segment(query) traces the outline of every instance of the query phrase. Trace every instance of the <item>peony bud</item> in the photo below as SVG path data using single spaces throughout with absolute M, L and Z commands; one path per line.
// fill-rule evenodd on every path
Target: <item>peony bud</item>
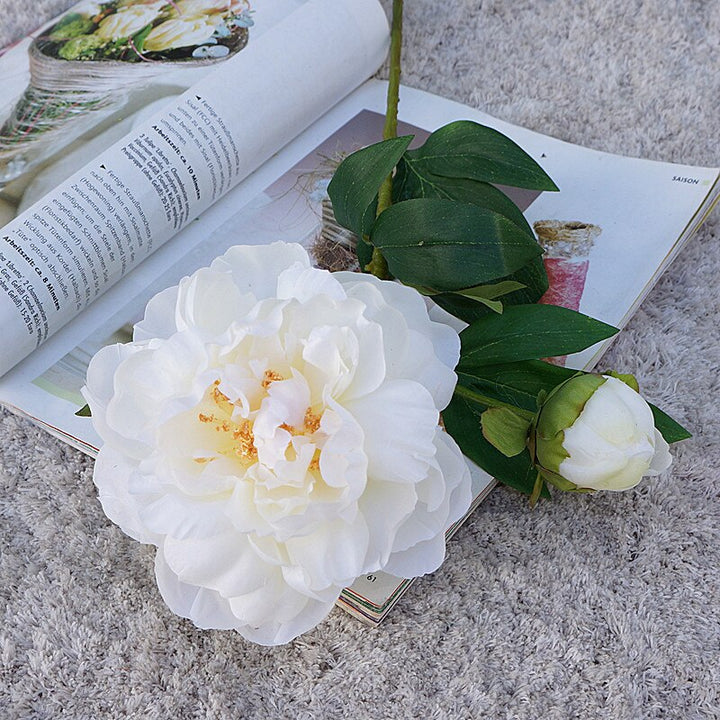
M 655 427 L 653 414 L 647 402 L 625 382 L 615 377 L 588 374 L 575 376 L 563 384 L 549 396 L 540 411 L 537 422 L 535 445 L 538 468 L 548 481 L 565 489 L 626 490 L 638 484 L 643 476 L 656 476 L 671 466 L 671 458 L 667 443 Z

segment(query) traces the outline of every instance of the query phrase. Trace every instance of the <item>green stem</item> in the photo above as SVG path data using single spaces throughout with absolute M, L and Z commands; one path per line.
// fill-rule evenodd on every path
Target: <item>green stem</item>
M 393 0 L 389 78 L 386 114 L 383 135 L 384 140 L 390 139 L 397 136 L 397 131 L 400 77 L 401 77 L 401 58 L 403 22 L 403 0 Z
M 467 398 L 481 405 L 488 407 L 502 407 L 510 409 L 516 414 L 525 418 L 531 421 L 535 419 L 535 413 L 529 411 L 512 404 L 501 401 L 482 394 L 458 384 L 455 388 L 455 392 L 458 396 Z
M 538 472 L 531 496 L 530 497 L 529 504 L 531 508 L 534 508 L 538 501 L 544 485 L 544 479 L 542 475 Z
M 385 122 L 383 132 L 383 139 L 387 140 L 397 136 L 398 109 L 401 66 L 403 0 L 393 0 L 389 78 Z M 387 262 L 378 248 L 374 248 L 372 258 L 366 269 L 373 274 L 382 279 L 389 279 L 391 276 L 388 269 Z M 377 217 L 392 204 L 392 173 L 384 181 L 379 190 L 377 213 Z
M 388 280 L 392 278 L 389 272 L 387 262 L 381 252 L 377 247 L 373 247 L 372 257 L 370 262 L 365 266 L 365 270 L 370 273 L 383 280 Z

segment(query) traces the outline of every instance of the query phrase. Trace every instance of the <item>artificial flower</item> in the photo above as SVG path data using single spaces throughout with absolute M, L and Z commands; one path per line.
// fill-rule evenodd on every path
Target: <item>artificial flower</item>
M 327 615 L 343 588 L 361 575 L 382 570 L 408 578 L 434 571 L 444 559 L 446 529 L 465 514 L 471 500 L 470 473 L 457 445 L 439 425 L 439 413 L 451 400 L 460 345 L 456 331 L 430 320 L 422 297 L 413 289 L 366 275 L 315 270 L 300 245 L 277 243 L 268 246 L 234 247 L 212 263 L 151 300 L 131 343 L 103 348 L 91 362 L 84 392 L 103 443 L 93 475 L 105 513 L 132 537 L 157 546 L 156 574 L 160 592 L 171 609 L 203 628 L 233 628 L 250 640 L 268 645 L 284 643 L 313 627 Z
M 652 411 L 648 404 L 637 391 L 616 377 L 587 374 L 570 379 L 553 392 L 542 408 L 538 418 L 535 443 L 537 457 L 541 470 L 581 488 L 620 491 L 635 487 L 644 476 L 656 476 L 671 466 L 671 458 L 667 443 L 655 427 Z

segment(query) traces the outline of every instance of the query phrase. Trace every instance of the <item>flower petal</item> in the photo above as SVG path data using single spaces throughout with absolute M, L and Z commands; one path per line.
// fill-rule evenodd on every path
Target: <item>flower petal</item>
M 156 555 L 155 570 L 158 587 L 165 603 L 175 614 L 192 620 L 194 624 L 202 629 L 234 629 L 248 640 L 267 646 L 272 646 L 286 643 L 317 625 L 332 609 L 341 589 L 337 587 L 335 596 L 330 600 L 322 602 L 301 595 L 288 587 L 273 583 L 252 593 L 234 598 L 225 598 L 215 591 L 183 582 L 164 559 L 163 550 L 159 548 Z M 253 622 L 248 622 L 245 618 L 252 618 Z
M 126 456 L 109 444 L 101 447 L 95 462 L 93 480 L 99 492 L 99 497 L 104 513 L 128 535 L 140 542 L 157 544 L 162 537 L 146 526 L 141 517 L 141 513 L 148 500 L 129 491 L 129 482 L 131 475 L 137 471 L 137 466 L 127 460 Z
M 341 591 L 341 588 L 335 588 L 336 593 L 331 601 L 318 601 L 296 592 L 285 583 L 271 584 L 259 590 L 251 596 L 244 596 L 229 599 L 231 608 L 238 618 L 251 619 L 236 627 L 237 631 L 247 639 L 263 645 L 272 646 L 286 643 L 311 629 L 328 615 Z
M 211 339 L 227 331 L 234 321 L 246 315 L 255 306 L 255 297 L 250 293 L 242 293 L 236 284 L 230 271 L 219 271 L 204 268 L 181 280 L 179 285 L 175 313 L 175 323 L 179 331 L 191 331 L 199 333 L 204 338 Z
M 172 612 L 182 617 L 190 619 L 199 627 L 203 629 L 235 629 L 238 621 L 232 612 L 228 601 L 216 592 L 181 581 L 178 576 L 169 566 L 165 560 L 162 549 L 160 546 L 156 552 L 155 565 L 155 572 L 158 588 L 164 601 Z
M 672 463 L 672 457 L 669 451 L 669 446 L 660 432 L 655 429 L 655 453 L 649 470 L 647 474 L 651 476 L 659 475 L 670 467 Z
M 432 394 L 438 409 L 443 409 L 450 401 L 456 382 L 456 377 L 453 371 L 459 360 L 460 352 L 460 343 L 457 331 L 449 325 L 431 320 L 424 299 L 414 290 L 395 282 L 382 281 L 372 276 L 363 275 L 360 281 L 356 273 L 335 273 L 336 277 L 343 283 L 349 296 L 363 299 L 367 304 L 366 318 L 379 322 L 385 330 L 391 325 L 391 313 L 400 313 L 408 330 L 412 331 L 401 359 L 397 352 L 392 352 L 393 363 L 388 368 L 388 377 L 411 377 L 426 385 Z M 429 341 L 432 350 L 416 348 L 417 344 L 423 345 Z M 382 302 L 373 297 L 373 289 L 381 294 Z M 390 333 L 386 333 L 386 340 L 391 341 Z
M 223 512 L 225 504 L 224 498 L 204 501 L 175 492 L 166 492 L 155 500 L 147 503 L 138 512 L 143 525 L 158 536 L 168 535 L 178 540 L 212 537 L 224 532 L 230 531 L 231 527 Z
M 111 427 L 107 419 L 107 409 L 114 396 L 115 388 L 115 374 L 119 366 L 133 355 L 142 351 L 144 346 L 131 344 L 117 344 L 103 347 L 91 360 L 87 370 L 86 384 L 82 390 L 83 396 L 88 403 L 91 411 L 93 426 L 105 443 L 110 443 L 124 450 L 130 457 L 141 458 L 147 453 L 147 446 L 145 442 L 127 438 L 120 432 Z
M 419 492 L 423 490 L 423 485 L 432 484 L 434 488 L 425 496 L 426 502 L 421 501 L 400 528 L 396 536 L 392 554 L 386 565 L 386 571 L 401 577 L 414 577 L 432 572 L 438 568 L 444 557 L 445 535 L 450 526 L 466 514 L 472 501 L 471 480 L 469 468 L 456 443 L 445 431 L 438 429 L 434 442 L 437 449 L 436 463 L 430 467 L 428 476 L 419 487 Z M 437 493 L 438 488 L 445 490 L 439 503 Z
M 346 296 L 341 284 L 337 281 L 332 273 L 307 266 L 303 261 L 290 266 L 279 274 L 277 284 L 277 297 L 281 299 L 295 299 L 302 303 L 307 302 L 319 295 L 325 295 L 335 300 L 343 300 Z
M 435 454 L 433 440 L 438 419 L 438 411 L 428 390 L 412 380 L 393 380 L 385 383 L 375 392 L 347 403 L 346 408 L 355 418 L 365 432 L 365 451 L 368 457 L 368 475 L 391 482 L 416 483 L 425 478 L 428 463 Z
M 178 294 L 178 286 L 173 286 L 155 295 L 147 304 L 143 319 L 134 325 L 133 338 L 134 342 L 146 341 L 155 338 L 167 339 L 178 330 L 175 321 L 175 311 Z
M 267 582 L 268 574 L 275 572 L 274 567 L 258 556 L 244 535 L 231 530 L 214 536 L 189 538 L 185 541 L 168 536 L 163 541 L 163 553 L 167 563 L 183 582 L 215 590 L 224 597 L 231 597 L 252 592 L 261 587 Z
M 337 585 L 343 587 L 352 583 L 364 570 L 364 562 L 370 538 L 368 527 L 363 517 L 359 515 L 353 523 L 346 523 L 339 520 L 327 520 L 312 532 L 305 535 L 290 538 L 285 542 L 290 564 L 302 567 L 309 577 L 309 590 L 323 590 L 330 585 Z
M 234 246 L 227 250 L 223 255 L 212 262 L 210 268 L 214 270 L 230 270 L 240 293 L 251 293 L 259 300 L 277 297 L 278 278 L 282 271 L 296 263 L 310 268 L 310 261 L 306 251 L 299 244 L 277 242 L 269 245 L 249 246 Z

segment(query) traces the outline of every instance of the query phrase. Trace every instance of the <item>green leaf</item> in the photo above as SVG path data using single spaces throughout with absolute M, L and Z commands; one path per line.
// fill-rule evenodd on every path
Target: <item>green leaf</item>
M 525 265 L 508 277 L 501 280 L 505 281 L 510 280 L 523 284 L 525 288 L 514 292 L 504 297 L 504 303 L 513 305 L 537 303 L 549 288 L 549 281 L 542 256 L 538 256 Z
M 546 271 L 541 257 L 537 257 L 528 264 L 511 275 L 501 280 L 501 282 L 509 281 L 524 285 L 524 289 L 518 289 L 503 297 L 503 306 L 536 303 L 548 289 L 548 283 Z M 448 312 L 470 324 L 488 314 L 486 307 L 455 293 L 445 293 L 433 296 L 433 301 L 439 305 Z
M 503 306 L 502 302 L 481 297 L 472 298 L 476 302 L 480 303 L 492 311 L 498 314 L 502 314 L 503 310 Z
M 361 237 L 359 236 L 356 247 L 356 253 L 361 270 L 364 270 L 367 265 L 371 262 L 373 253 L 373 246 L 370 244 Z
M 463 370 L 483 365 L 530 360 L 563 355 L 580 351 L 617 333 L 616 328 L 571 310 L 557 306 L 534 304 L 507 307 L 502 315 L 489 315 L 473 323 L 461 333 L 462 348 L 459 368 Z
M 561 476 L 546 469 L 542 469 L 541 474 L 545 481 L 562 491 L 567 492 L 591 492 L 590 488 L 580 488 L 575 484 L 569 481 Z
M 481 366 L 466 371 L 458 368 L 458 385 L 502 404 L 508 404 L 531 413 L 537 412 L 537 397 L 543 391 L 549 393 L 561 383 L 579 373 L 577 371 L 537 360 Z
M 481 416 L 482 430 L 484 438 L 507 457 L 514 457 L 526 449 L 527 438 L 531 422 L 519 416 L 507 408 L 493 407 L 483 412 Z
M 153 24 L 150 23 L 133 36 L 133 43 L 138 53 L 143 52 L 145 40 L 153 28 Z
M 394 203 L 416 198 L 436 198 L 453 200 L 460 203 L 472 204 L 492 210 L 506 217 L 533 238 L 534 233 L 521 211 L 510 198 L 497 188 L 487 183 L 467 178 L 444 177 L 434 174 L 404 158 L 399 162 L 393 184 Z
M 338 167 L 328 187 L 328 194 L 331 200 L 335 217 L 338 223 L 360 235 L 367 231 L 368 219 L 374 220 L 374 214 L 371 208 L 376 201 L 379 188 L 386 177 L 391 173 L 412 140 L 412 135 L 387 140 L 362 149 L 348 156 Z
M 486 408 L 455 395 L 448 406 L 443 412 L 443 419 L 446 429 L 458 444 L 464 454 L 500 482 L 528 495 L 532 493 L 537 473 L 527 450 L 511 458 L 505 456 L 491 445 L 482 435 L 481 414 Z M 551 497 L 546 487 L 542 493 L 542 497 Z
M 91 417 L 92 415 L 91 410 L 88 404 L 86 404 L 81 408 L 77 411 L 74 414 L 79 417 Z
M 507 281 L 516 282 L 526 287 L 516 290 L 503 297 L 503 304 L 508 305 L 533 304 L 538 302 L 548 289 L 549 283 L 544 263 L 542 256 L 537 256 L 524 266 L 507 277 L 499 279 L 498 283 Z
M 557 187 L 541 167 L 518 145 L 498 131 L 467 120 L 450 123 L 431 134 L 422 147 L 407 152 L 404 158 L 410 169 L 423 177 L 431 175 L 455 178 L 463 178 L 528 189 L 556 191 Z
M 442 199 L 415 199 L 393 205 L 379 216 L 372 230 L 371 242 L 382 251 L 391 273 L 400 280 L 415 285 L 424 285 L 439 291 L 452 291 L 495 281 L 517 270 L 542 253 L 540 245 L 501 214 L 475 206 Z
M 654 419 L 656 429 L 660 432 L 664 439 L 670 444 L 684 440 L 692 437 L 691 433 L 689 432 L 672 418 L 654 405 L 650 404 Z
M 494 299 L 498 298 L 525 287 L 520 283 L 513 281 L 504 281 L 499 283 L 482 285 L 477 286 L 458 291 L 458 294 L 471 298 Z
M 469 324 L 489 314 L 490 310 L 484 305 L 477 302 L 476 300 L 464 297 L 456 293 L 442 293 L 440 294 L 434 294 L 432 298 L 434 302 L 447 312 Z
M 503 309 L 502 303 L 496 301 L 496 298 L 502 297 L 517 290 L 526 287 L 520 283 L 513 281 L 505 281 L 500 283 L 476 286 L 475 287 L 457 291 L 458 295 L 481 303 L 495 312 L 502 313 Z

